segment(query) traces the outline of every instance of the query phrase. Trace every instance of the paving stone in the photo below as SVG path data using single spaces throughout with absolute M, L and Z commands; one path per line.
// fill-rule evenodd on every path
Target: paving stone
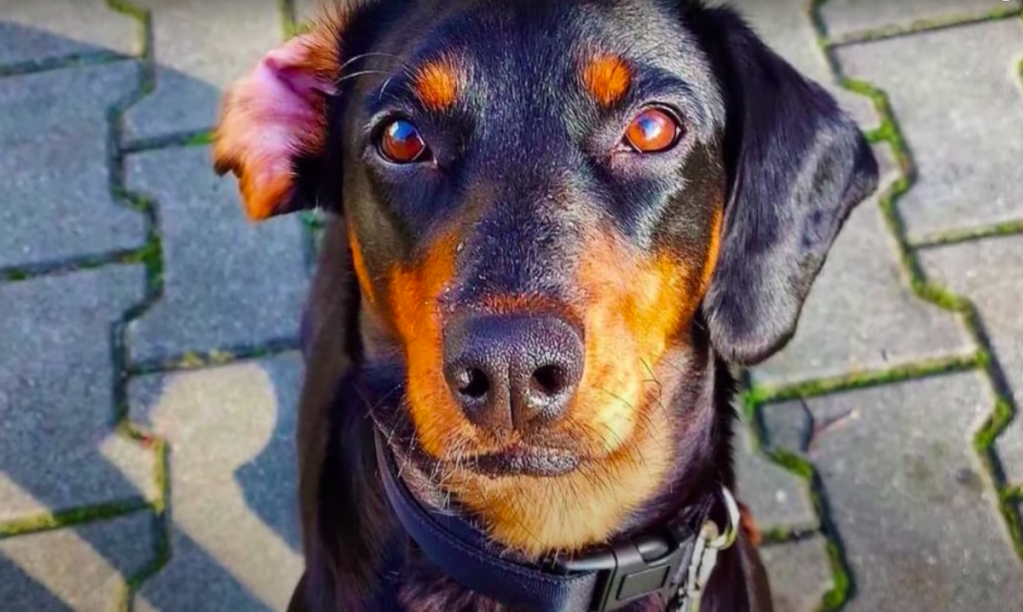
M 371 4 L 376 0 L 292 0 L 296 22 L 300 24 L 309 22 L 319 15 L 324 7 L 331 8 L 335 5 L 350 9 L 355 8 L 361 5 Z
M 803 479 L 772 462 L 761 454 L 753 452 L 747 427 L 743 425 L 735 445 L 735 458 L 738 483 L 738 498 L 752 510 L 756 525 L 763 531 L 782 529 L 810 530 L 817 527 L 818 521 L 810 500 L 808 485 Z
M 1016 407 L 1023 406 L 1023 318 L 1020 314 L 1020 297 L 1023 292 L 1023 236 L 1006 236 L 920 251 L 920 260 L 929 278 L 956 293 L 972 300 L 976 306 L 995 355 L 1009 385 Z M 998 448 L 1007 478 L 1014 483 L 1023 484 L 1023 419 L 1017 417 L 998 441 Z
M 956 18 L 967 18 L 989 14 L 993 11 L 1007 9 L 1019 6 L 1018 0 L 993 2 L 989 0 L 901 0 L 897 3 L 886 0 L 827 0 L 821 8 L 821 14 L 831 38 L 840 38 L 854 33 L 889 27 L 909 27 L 923 22 Z
M 189 352 L 260 345 L 270 341 L 296 338 L 308 277 L 304 257 L 301 225 L 297 217 L 276 219 L 262 224 L 250 223 L 244 216 L 233 178 L 218 179 L 211 170 L 210 153 L 207 147 L 183 147 L 130 156 L 127 162 L 128 186 L 155 198 L 159 211 L 164 257 L 164 296 L 141 318 L 133 322 L 129 331 L 129 346 L 133 361 L 162 360 Z
M 824 538 L 819 536 L 815 536 L 808 539 L 765 547 L 759 550 L 769 577 L 774 605 L 774 612 L 810 612 L 818 610 L 823 597 L 833 586 L 833 576 Z
M 1016 415 L 996 442 L 996 451 L 1000 459 L 1005 476 L 1008 482 L 1016 486 L 1023 486 L 1023 417 Z M 1017 411 L 1020 404 L 1016 401 Z
M 766 444 L 772 447 L 801 452 L 807 451 L 816 425 L 809 409 L 804 400 L 794 400 L 765 406 L 761 408 L 761 418 L 767 439 Z
M 17 347 L 0 351 L 0 522 L 28 515 L 144 495 L 154 497 L 154 455 L 113 432 L 114 405 L 111 325 L 144 296 L 144 277 L 141 267 L 115 267 L 0 285 L 0 347 Z
M 110 192 L 107 142 L 109 135 L 106 114 L 110 106 L 124 99 L 137 88 L 139 81 L 138 65 L 133 61 L 0 79 L 0 179 L 0 268 L 57 260 L 140 246 L 144 240 L 143 217 L 114 200 Z
M 234 610 L 258 612 L 284 610 L 302 571 L 297 515 L 294 436 L 297 398 L 301 373 L 301 359 L 297 353 L 203 370 L 141 377 L 131 382 L 131 418 L 147 425 L 170 442 L 172 455 L 171 484 L 173 514 L 171 562 L 158 574 L 144 584 L 135 605 L 136 612 L 196 612 Z
M 245 75 L 267 51 L 280 44 L 283 37 L 283 22 L 278 0 L 246 0 L 243 10 L 238 3 L 200 0 L 136 0 L 136 4 L 152 11 L 155 60 L 157 65 L 155 91 L 127 113 L 125 122 L 128 140 L 157 137 L 211 128 L 215 123 L 222 93 L 226 86 Z
M 889 147 L 874 147 L 885 178 L 879 191 L 853 211 L 834 244 L 804 306 L 794 338 L 785 349 L 753 371 L 756 382 L 775 384 L 837 375 L 856 371 L 884 369 L 902 363 L 972 350 L 965 331 L 954 316 L 915 297 L 907 285 L 893 239 L 886 227 L 877 199 L 897 174 Z
M 865 129 L 873 129 L 881 123 L 869 99 L 848 91 L 838 85 L 817 42 L 817 34 L 812 23 L 806 0 L 733 0 L 730 4 L 739 9 L 756 32 L 763 38 L 765 42 L 806 76 L 824 86 L 857 121 Z
M 297 24 L 307 23 L 320 14 L 321 7 L 325 6 L 324 0 L 294 0 L 294 17 Z
M 105 52 L 134 55 L 141 51 L 139 24 L 131 18 L 107 8 L 105 0 L 0 0 L 0 40 L 5 41 L 0 47 L 0 66 L 57 59 L 75 55 Z
M 21 536 L 0 541 L 0 601 L 8 612 L 109 612 L 118 609 L 123 596 L 125 578 L 137 574 L 157 557 L 153 516 L 145 511 L 125 517 L 47 532 Z
M 1023 31 L 1018 20 L 1005 20 L 952 28 L 841 48 L 836 52 L 844 70 L 850 77 L 866 80 L 886 91 L 918 168 L 918 180 L 898 204 L 912 240 L 930 233 L 1023 217 L 1023 182 L 1005 179 L 1019 174 L 1019 160 L 1023 158 L 1023 139 L 1007 136 L 1023 133 L 1023 108 L 1017 67 L 1023 44 Z
M 832 425 L 819 434 L 809 453 L 818 470 L 829 505 L 832 520 L 838 530 L 857 585 L 857 594 L 847 608 L 850 612 L 888 610 L 896 600 L 900 611 L 1023 610 L 1023 567 L 1016 556 L 996 506 L 996 496 L 971 446 L 972 434 L 992 409 L 981 375 L 973 372 L 896 384 L 809 400 L 812 411 Z

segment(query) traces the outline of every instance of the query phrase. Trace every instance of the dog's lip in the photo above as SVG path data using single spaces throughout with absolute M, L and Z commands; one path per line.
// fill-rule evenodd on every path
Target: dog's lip
M 463 461 L 462 465 L 476 472 L 493 477 L 518 475 L 548 477 L 563 475 L 573 471 L 586 459 L 565 449 L 535 446 L 517 443 L 498 451 L 476 455 Z

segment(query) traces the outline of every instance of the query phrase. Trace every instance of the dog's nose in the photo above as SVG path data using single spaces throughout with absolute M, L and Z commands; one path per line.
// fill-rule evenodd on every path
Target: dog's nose
M 494 315 L 471 317 L 457 321 L 445 331 L 445 375 L 452 392 L 467 418 L 476 425 L 493 431 L 513 429 L 521 431 L 536 429 L 555 422 L 565 413 L 583 372 L 584 354 L 582 339 L 574 327 L 561 318 L 550 315 Z

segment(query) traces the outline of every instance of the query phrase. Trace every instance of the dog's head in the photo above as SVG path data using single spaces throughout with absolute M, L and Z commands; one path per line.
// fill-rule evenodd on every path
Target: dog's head
M 876 165 L 860 132 L 821 88 L 808 82 L 762 44 L 731 11 L 666 0 L 503 0 L 440 2 L 382 0 L 328 19 L 273 52 L 227 96 L 214 150 L 218 169 L 237 173 L 248 211 L 256 219 L 318 205 L 342 215 L 360 295 L 363 371 L 401 391 L 376 408 L 379 423 L 409 435 L 410 456 L 444 491 L 479 516 L 495 538 L 527 552 L 577 548 L 606 537 L 627 514 L 655 494 L 679 456 L 700 445 L 709 418 L 668 402 L 685 384 L 690 364 L 710 350 L 733 364 L 752 365 L 772 354 L 789 340 L 808 289 L 849 210 L 875 187 Z

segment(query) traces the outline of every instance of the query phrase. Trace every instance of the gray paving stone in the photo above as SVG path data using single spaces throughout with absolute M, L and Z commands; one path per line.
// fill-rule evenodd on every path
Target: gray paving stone
M 56 277 L 0 285 L 0 347 L 17 347 L 0 351 L 0 521 L 36 513 L 145 495 L 153 498 L 154 455 L 113 432 L 114 407 L 111 326 L 129 308 L 144 297 L 144 272 L 139 267 L 113 267 Z
M 138 573 L 156 558 L 155 532 L 152 515 L 143 512 L 120 518 L 0 541 L 0 599 L 6 612 L 110 612 L 117 609 L 123 596 L 125 578 Z
M 169 564 L 143 586 L 134 605 L 136 612 L 283 611 L 302 571 L 297 515 L 294 436 L 297 398 L 302 368 L 298 353 L 240 363 L 211 369 L 142 377 L 131 382 L 131 416 L 169 441 L 172 450 L 171 485 L 173 514 L 172 543 L 174 554 Z
M 233 178 L 218 179 L 211 170 L 210 153 L 207 147 L 186 147 L 151 152 L 130 156 L 127 162 L 128 187 L 154 197 L 159 208 L 164 259 L 165 295 L 142 318 L 133 322 L 129 331 L 129 346 L 133 360 L 164 359 L 189 352 L 258 345 L 269 341 L 296 338 L 308 277 L 304 259 L 301 226 L 297 217 L 276 219 L 262 224 L 250 223 L 244 216 Z
M 308 23 L 319 15 L 321 9 L 324 5 L 324 0 L 294 0 L 294 16 L 297 23 Z
M 57 260 L 141 246 L 144 241 L 143 217 L 114 200 L 110 194 L 107 142 L 109 134 L 106 116 L 109 107 L 125 98 L 138 87 L 139 79 L 138 66 L 133 61 L 0 79 L 0 189 L 0 268 Z
M 738 484 L 738 498 L 751 509 L 756 524 L 761 530 L 788 529 L 809 530 L 817 527 L 818 521 L 810 501 L 808 485 L 804 480 L 772 462 L 761 454 L 752 452 L 747 427 L 743 426 L 735 445 L 735 456 Z
M 335 5 L 339 5 L 345 8 L 354 8 L 364 4 L 371 4 L 375 0 L 292 0 L 295 18 L 297 23 L 308 23 L 316 17 L 320 15 L 323 7 L 331 8 Z
M 127 113 L 125 122 L 128 141 L 211 128 L 215 123 L 222 93 L 229 84 L 245 75 L 267 51 L 280 44 L 283 37 L 283 22 L 278 0 L 246 0 L 243 10 L 238 3 L 200 0 L 137 0 L 136 4 L 152 11 L 155 60 L 157 64 L 155 91 Z
M 818 609 L 824 595 L 833 585 L 833 577 L 826 548 L 824 537 L 816 536 L 804 540 L 765 547 L 760 551 L 770 582 L 775 612 L 810 612 Z
M 920 260 L 930 278 L 956 293 L 970 298 L 976 306 L 996 357 L 1008 381 L 1016 407 L 1023 406 L 1023 317 L 1020 313 L 1020 298 L 1023 290 L 1023 235 L 976 241 L 952 246 L 924 250 L 920 254 Z M 1017 417 L 998 441 L 998 448 L 1007 478 L 1014 483 L 1023 485 L 1023 419 Z
M 1006 179 L 1019 174 L 1019 163 L 1023 156 L 1023 139 L 1009 136 L 1023 134 L 1023 108 L 1017 67 L 1023 44 L 1023 31 L 1017 19 L 963 26 L 842 48 L 837 53 L 845 72 L 851 77 L 870 81 L 888 93 L 891 105 L 914 157 L 919 173 L 917 182 L 898 204 L 912 240 L 933 232 L 1020 218 L 1023 214 L 1023 182 Z
M 777 384 L 865 370 L 884 369 L 898 364 L 971 350 L 965 331 L 954 316 L 915 297 L 904 278 L 894 241 L 885 225 L 877 198 L 898 175 L 888 146 L 875 148 L 885 179 L 877 194 L 862 203 L 851 215 L 836 241 L 804 307 L 794 338 L 784 350 L 753 371 L 756 382 Z
M 809 446 L 818 425 L 804 400 L 794 400 L 775 404 L 770 404 L 761 408 L 761 418 L 767 439 L 766 444 L 772 447 L 804 453 L 808 450 Z
M 818 470 L 830 505 L 831 518 L 838 529 L 857 584 L 857 595 L 846 609 L 852 612 L 886 610 L 896 601 L 900 611 L 1023 610 L 1023 567 L 1016 556 L 996 507 L 996 496 L 970 444 L 973 433 L 991 410 L 992 400 L 985 391 L 985 383 L 977 372 L 921 380 L 810 400 L 811 410 L 833 424 L 819 435 L 809 454 Z
M 821 8 L 821 13 L 831 38 L 838 38 L 854 33 L 888 27 L 908 27 L 920 22 L 980 16 L 988 14 L 995 10 L 1006 9 L 1019 6 L 1018 0 L 993 2 L 989 0 L 901 0 L 894 2 L 887 0 L 828 0 Z
M 1017 414 L 996 442 L 996 449 L 1008 482 L 1016 486 L 1023 486 L 1023 418 Z M 1017 401 L 1017 412 L 1019 404 Z
M 138 23 L 129 17 L 109 9 L 103 0 L 0 0 L 0 40 L 5 42 L 0 47 L 0 66 L 57 59 L 75 55 L 103 52 L 110 52 L 128 55 L 138 54 L 141 50 L 141 38 Z
M 873 129 L 879 125 L 879 119 L 868 99 L 848 91 L 839 86 L 829 68 L 825 57 L 818 45 L 806 0 L 733 0 L 730 4 L 739 9 L 757 33 L 778 53 L 791 63 L 806 76 L 824 86 L 857 121 L 865 129 Z

